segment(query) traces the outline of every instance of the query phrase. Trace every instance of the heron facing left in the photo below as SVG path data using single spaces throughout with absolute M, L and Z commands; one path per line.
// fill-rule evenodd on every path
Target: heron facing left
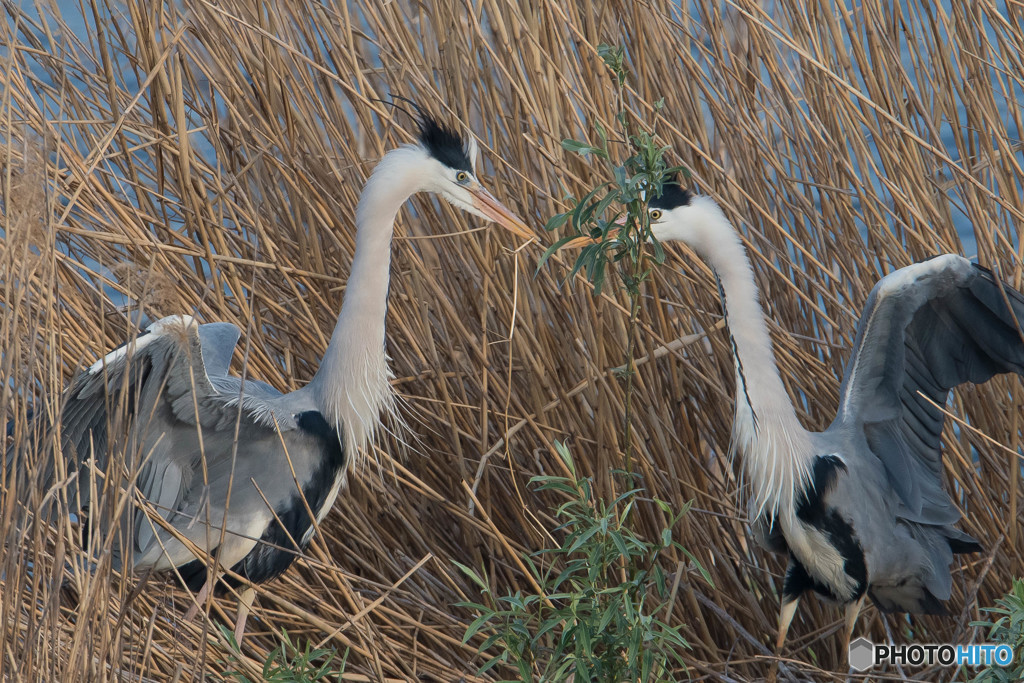
M 521 238 L 533 237 L 525 223 L 482 187 L 476 176 L 477 144 L 420 111 L 418 140 L 388 152 L 374 169 L 361 194 L 355 214 L 356 247 L 340 313 L 318 370 L 307 385 L 286 395 L 265 383 L 227 373 L 241 331 L 231 323 L 199 324 L 190 316 L 171 316 L 153 323 L 143 335 L 106 355 L 74 379 L 65 393 L 60 414 L 61 451 L 40 483 L 48 489 L 58 478 L 53 474 L 57 460 L 70 479 L 68 499 L 85 526 L 91 511 L 98 515 L 100 491 L 126 487 L 140 504 L 98 526 L 103 533 L 119 533 L 122 543 L 114 542 L 111 560 L 115 569 L 166 571 L 176 569 L 187 586 L 198 593 L 189 617 L 214 589 L 241 588 L 235 635 L 241 639 L 254 593 L 251 585 L 271 580 L 284 572 L 311 540 L 316 526 L 335 502 L 354 457 L 373 439 L 382 412 L 395 409 L 385 348 L 385 324 L 394 223 L 401 206 L 416 192 L 432 192 L 472 215 L 499 224 Z M 112 476 L 109 453 L 125 452 L 126 468 L 139 473 L 134 481 Z M 218 581 L 209 558 L 231 571 Z M 7 459 L 16 472 L 20 449 L 12 449 Z M 117 404 L 128 418 L 119 422 L 114 414 Z
M 952 587 L 950 567 L 956 554 L 980 552 L 979 542 L 956 526 L 962 514 L 944 484 L 942 455 L 943 409 L 952 390 L 964 383 L 980 384 L 1003 372 L 1024 375 L 1024 296 L 988 270 L 952 253 L 894 270 L 875 285 L 864 307 L 841 387 L 838 413 L 824 432 L 804 429 L 780 373 L 751 264 L 738 231 L 713 199 L 671 183 L 649 202 L 649 224 L 655 240 L 683 242 L 708 264 L 716 277 L 734 363 L 736 389 L 732 441 L 749 482 L 749 515 L 754 538 L 768 550 L 788 555 L 776 644 L 781 650 L 801 596 L 811 591 L 845 607 L 845 636 L 847 644 L 866 597 L 884 612 L 945 614 Z

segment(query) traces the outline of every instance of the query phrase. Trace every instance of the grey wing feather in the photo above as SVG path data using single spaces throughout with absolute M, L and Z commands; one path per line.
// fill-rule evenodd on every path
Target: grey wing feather
M 200 333 L 190 317 L 176 316 L 153 323 L 148 334 L 107 355 L 74 381 L 66 394 L 61 419 L 64 458 L 70 472 L 78 471 L 78 506 L 87 509 L 93 492 L 104 485 L 104 479 L 89 476 L 91 472 L 107 473 L 107 454 L 117 448 L 134 460 L 138 470 L 135 484 L 142 496 L 154 506 L 158 514 L 182 529 L 194 520 L 175 520 L 176 515 L 199 506 L 197 487 L 205 489 L 209 497 L 218 498 L 220 489 L 227 489 L 233 469 L 227 465 L 237 453 L 239 461 L 257 449 L 246 444 L 276 443 L 275 433 L 296 428 L 290 411 L 280 411 L 256 395 L 223 394 L 214 386 L 206 370 Z M 145 514 L 128 511 L 125 521 L 134 531 L 134 553 L 145 551 L 159 531 Z M 245 462 L 235 474 L 259 477 L 259 466 Z M 222 328 L 213 336 L 225 339 L 232 331 Z M 237 448 L 234 428 L 239 421 Z M 101 525 L 114 524 L 115 520 L 104 520 Z
M 883 462 L 891 484 L 904 503 L 900 515 L 909 520 L 929 524 L 952 524 L 960 515 L 943 488 L 940 440 L 944 419 L 941 409 L 951 389 L 965 382 L 981 383 L 1000 373 L 1013 372 L 1024 375 L 1024 344 L 1018 322 L 1024 322 L 1024 296 L 999 282 L 990 272 L 956 255 L 944 255 L 897 271 L 879 281 L 868 298 L 843 382 L 839 414 L 830 429 L 862 429 L 872 452 Z
M 211 376 L 211 382 L 219 392 L 227 396 L 236 397 L 240 395 L 265 399 L 271 399 L 283 396 L 279 390 L 263 381 L 249 378 L 243 379 L 233 375 L 224 375 L 222 376 Z
M 198 332 L 201 344 L 202 358 L 208 377 L 215 377 L 227 375 L 229 370 L 233 354 L 241 333 L 240 329 L 235 324 L 220 322 L 199 325 Z
M 241 330 L 235 324 L 219 322 L 200 325 L 198 331 L 201 344 L 203 362 L 209 379 L 218 392 L 233 397 L 244 395 L 266 398 L 281 397 L 282 393 L 274 387 L 260 380 L 250 378 L 242 379 L 228 374 L 233 354 L 241 334 Z

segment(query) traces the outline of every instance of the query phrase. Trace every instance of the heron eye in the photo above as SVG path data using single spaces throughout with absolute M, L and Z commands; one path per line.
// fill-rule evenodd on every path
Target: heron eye
M 465 182 L 469 179 L 469 174 L 464 171 L 459 171 L 456 176 L 456 181 L 460 183 Z
M 657 221 L 662 218 L 663 212 L 657 209 L 654 209 L 649 212 L 650 219 L 653 221 Z

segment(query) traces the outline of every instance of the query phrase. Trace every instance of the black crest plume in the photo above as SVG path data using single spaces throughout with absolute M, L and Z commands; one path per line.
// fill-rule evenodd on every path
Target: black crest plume
M 693 196 L 692 192 L 682 186 L 678 177 L 672 181 L 664 183 L 662 187 L 662 193 L 660 197 L 653 198 L 649 203 L 649 207 L 665 210 L 670 210 L 682 206 L 688 205 Z
M 455 130 L 446 126 L 433 117 L 415 102 L 407 98 L 392 94 L 392 98 L 408 103 L 417 112 L 412 116 L 418 122 L 420 143 L 428 152 L 432 156 L 446 166 L 450 168 L 472 172 L 473 168 L 471 161 L 467 153 L 465 141 Z M 397 107 L 396 103 L 390 103 Z

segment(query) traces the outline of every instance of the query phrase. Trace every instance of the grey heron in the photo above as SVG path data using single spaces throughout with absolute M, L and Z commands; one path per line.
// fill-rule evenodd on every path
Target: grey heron
M 1024 373 L 1024 342 L 1018 322 L 1024 321 L 1024 296 L 1001 282 L 990 271 L 950 253 L 899 269 L 878 281 L 867 299 L 841 387 L 838 413 L 826 431 L 812 432 L 802 426 L 780 376 L 749 258 L 739 234 L 713 199 L 691 193 L 676 184 L 666 184 L 661 195 L 648 203 L 651 232 L 658 241 L 682 241 L 707 262 L 716 276 L 735 366 L 736 394 L 731 448 L 740 455 L 749 486 L 749 516 L 754 536 L 765 549 L 789 555 L 783 586 L 776 649 L 781 649 L 801 595 L 810 590 L 844 606 L 847 644 L 866 595 L 884 612 L 943 614 L 951 592 L 953 555 L 981 551 L 979 542 L 954 526 L 961 514 L 944 487 L 940 437 L 944 421 L 943 408 L 952 389 L 965 382 L 982 383 L 999 373 Z
M 69 473 L 73 511 L 83 518 L 101 514 L 100 493 L 123 486 L 142 502 L 98 524 L 105 534 L 122 533 L 124 547 L 113 541 L 113 567 L 160 571 L 177 570 L 185 584 L 197 594 L 189 618 L 213 590 L 242 587 L 235 633 L 241 639 L 254 593 L 251 585 L 275 578 L 291 565 L 337 498 L 352 460 L 373 439 L 382 411 L 395 410 L 385 347 L 385 328 L 393 231 L 398 210 L 414 192 L 431 192 L 479 218 L 496 222 L 520 237 L 533 237 L 527 225 L 482 187 L 476 176 L 477 145 L 420 111 L 418 141 L 389 151 L 375 167 L 362 192 L 355 215 L 356 247 L 340 313 L 318 370 L 308 384 L 286 395 L 266 383 L 228 374 L 240 330 L 230 322 L 199 325 L 189 316 L 170 316 L 154 322 L 140 337 L 106 355 L 74 379 L 65 393 L 60 414 L 61 462 L 44 476 L 45 491 L 58 479 L 54 469 Z M 109 452 L 126 452 L 125 470 L 139 472 L 133 483 L 109 466 Z M 207 557 L 234 573 L 218 580 Z M 120 430 L 114 408 L 120 405 L 129 418 Z M 7 462 L 18 463 L 12 449 Z

